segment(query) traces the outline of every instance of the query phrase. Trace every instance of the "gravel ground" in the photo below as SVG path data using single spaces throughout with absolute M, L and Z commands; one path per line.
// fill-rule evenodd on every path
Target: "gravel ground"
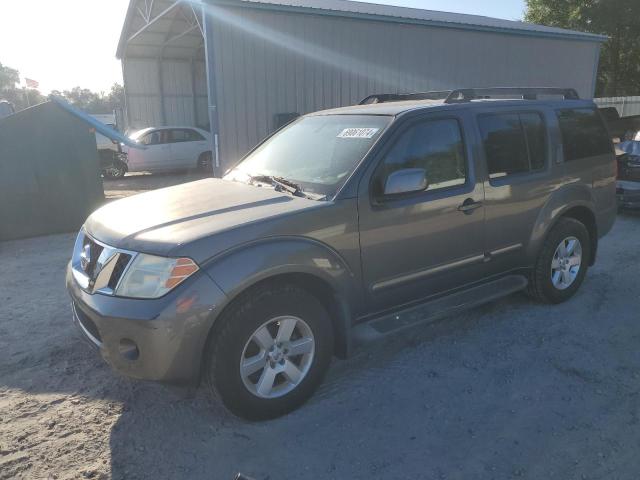
M 240 421 L 209 401 L 203 389 L 192 394 L 160 385 L 128 380 L 113 373 L 76 335 L 64 286 L 64 268 L 71 252 L 74 235 L 58 235 L 0 244 L 0 478 L 232 479 L 237 470 L 259 479 L 562 479 L 633 479 L 640 473 L 640 320 L 637 307 L 640 296 L 640 216 L 621 215 L 612 233 L 602 241 L 599 259 L 578 295 L 568 303 L 554 307 L 535 304 L 518 294 L 471 312 L 360 348 L 352 359 L 335 362 L 325 383 L 309 404 L 282 419 L 253 424 Z

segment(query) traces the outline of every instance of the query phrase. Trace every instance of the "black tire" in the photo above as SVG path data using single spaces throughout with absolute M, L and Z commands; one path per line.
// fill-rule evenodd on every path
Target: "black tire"
M 307 400 L 321 383 L 330 363 L 333 352 L 333 332 L 330 317 L 320 301 L 305 290 L 290 284 L 278 284 L 259 287 L 248 292 L 236 301 L 225 311 L 209 341 L 205 361 L 205 370 L 206 382 L 214 397 L 219 397 L 224 405 L 234 414 L 242 418 L 254 421 L 275 418 L 295 410 Z M 241 375 L 240 363 L 247 343 L 256 330 L 271 319 L 289 315 L 303 319 L 312 331 L 314 340 L 314 353 L 306 374 L 298 385 L 291 391 L 277 398 L 262 398 L 250 391 Z M 258 371 L 259 376 L 265 371 Z
M 202 153 L 198 159 L 197 170 L 202 173 L 211 174 L 213 173 L 213 158 L 211 152 Z
M 567 301 L 577 292 L 583 282 L 586 275 L 591 257 L 592 246 L 589 234 L 585 226 L 580 222 L 572 218 L 561 218 L 550 230 L 540 252 L 536 263 L 529 276 L 529 284 L 527 290 L 528 295 L 534 299 L 544 303 L 557 304 Z M 582 250 L 582 258 L 579 270 L 573 282 L 565 289 L 556 288 L 551 278 L 552 264 L 556 251 L 561 242 L 570 237 L 574 237 L 579 240 Z
M 126 165 L 123 162 L 117 161 L 110 166 L 104 170 L 104 175 L 108 178 L 116 179 L 124 177 L 127 171 Z

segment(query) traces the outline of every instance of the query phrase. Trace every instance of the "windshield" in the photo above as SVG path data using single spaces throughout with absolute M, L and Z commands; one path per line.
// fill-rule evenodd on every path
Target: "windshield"
M 380 136 L 385 128 L 391 121 L 391 117 L 385 116 L 355 115 L 325 115 L 304 117 L 277 133 L 254 151 L 230 172 L 224 179 L 246 182 L 250 182 L 253 177 L 269 176 L 288 180 L 299 185 L 307 192 L 332 197 L 344 183 L 358 164 Z

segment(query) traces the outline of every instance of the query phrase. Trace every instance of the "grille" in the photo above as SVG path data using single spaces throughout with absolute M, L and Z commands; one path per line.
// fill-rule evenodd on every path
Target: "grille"
M 100 245 L 93 241 L 89 236 L 84 236 L 83 247 L 89 245 L 90 249 L 90 258 L 91 260 L 85 272 L 91 277 L 93 277 L 95 269 L 98 259 L 104 248 Z
M 76 243 L 72 263 L 73 273 L 81 288 L 90 293 L 99 293 L 107 295 L 113 295 L 116 288 L 128 266 L 136 255 L 132 252 L 124 251 L 102 243 L 81 231 L 82 238 Z
M 119 257 L 109 280 L 108 286 L 111 290 L 115 290 L 127 266 L 131 259 L 131 255 L 122 253 Z

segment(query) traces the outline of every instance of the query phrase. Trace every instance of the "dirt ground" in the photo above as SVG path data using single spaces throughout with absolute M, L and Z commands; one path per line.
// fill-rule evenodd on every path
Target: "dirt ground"
M 598 264 L 589 273 L 581 292 L 568 303 L 554 307 L 535 304 L 518 294 L 463 315 L 418 328 L 385 341 L 360 347 L 352 359 L 335 362 L 323 386 L 307 405 L 280 420 L 253 424 L 237 420 L 208 399 L 203 389 L 188 397 L 183 391 L 156 384 L 128 380 L 113 373 L 76 334 L 64 285 L 64 269 L 71 253 L 74 235 L 64 234 L 0 244 L 0 479 L 26 478 L 205 479 L 231 480 L 238 470 L 257 479 L 560 479 L 634 479 L 640 471 L 640 280 L 640 216 L 620 215 L 613 232 L 602 241 Z M 125 178 L 108 191 L 128 191 L 133 182 Z

